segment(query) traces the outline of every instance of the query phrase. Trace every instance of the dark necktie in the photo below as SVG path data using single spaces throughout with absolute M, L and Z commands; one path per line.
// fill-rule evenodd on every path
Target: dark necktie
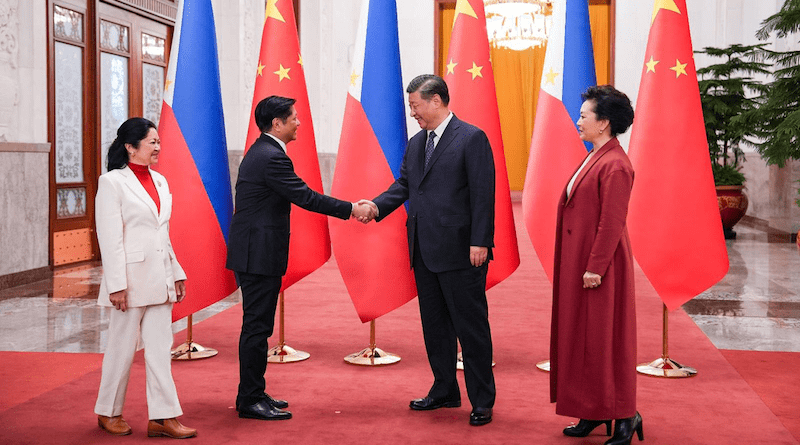
M 428 138 L 425 149 L 425 161 L 424 166 L 426 169 L 431 158 L 434 151 L 434 138 L 436 135 L 434 131 L 431 131 Z

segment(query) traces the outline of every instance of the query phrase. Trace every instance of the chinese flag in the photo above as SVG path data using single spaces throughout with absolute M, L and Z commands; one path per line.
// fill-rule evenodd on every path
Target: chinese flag
M 719 281 L 728 271 L 728 260 L 711 169 L 692 48 L 685 0 L 656 0 L 653 14 L 630 144 L 629 153 L 635 172 L 635 180 L 629 208 L 628 225 L 634 256 L 668 309 L 675 309 Z
M 268 0 L 257 69 L 255 75 L 255 87 L 245 152 L 259 136 L 253 113 L 258 102 L 272 94 L 297 99 L 295 106 L 300 124 L 296 140 L 287 145 L 287 153 L 293 162 L 296 174 L 313 190 L 322 193 L 323 189 L 315 143 L 314 133 L 297 33 L 295 16 L 291 0 Z M 307 211 L 292 204 L 290 231 L 292 235 L 290 239 L 288 268 L 282 284 L 284 290 L 324 264 L 331 255 L 327 216 Z
M 494 260 L 490 262 L 487 279 L 487 290 L 506 278 L 519 266 L 520 261 L 510 197 L 510 191 L 504 153 L 493 73 L 489 57 L 489 47 L 484 9 L 482 0 L 457 0 L 452 34 L 448 55 L 447 71 L 444 78 L 448 85 L 450 96 L 449 108 L 461 119 L 480 128 L 486 133 L 493 150 L 495 169 L 495 211 Z

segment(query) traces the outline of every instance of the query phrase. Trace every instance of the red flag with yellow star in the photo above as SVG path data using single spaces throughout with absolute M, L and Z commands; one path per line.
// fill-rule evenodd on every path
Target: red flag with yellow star
M 675 309 L 719 281 L 728 271 L 728 260 L 709 157 L 685 0 L 656 0 L 651 25 L 629 150 L 629 155 L 635 171 L 635 180 L 629 207 L 628 225 L 634 256 L 668 309 Z
M 495 169 L 495 209 L 494 260 L 490 262 L 487 279 L 487 289 L 507 278 L 519 265 L 520 261 L 510 196 L 510 190 L 505 160 L 492 66 L 489 59 L 489 47 L 484 9 L 482 0 L 457 0 L 451 39 L 449 48 L 447 70 L 444 78 L 448 85 L 450 96 L 449 108 L 461 119 L 482 129 L 486 134 L 493 150 Z
M 292 0 L 268 0 L 265 15 L 265 20 L 255 80 L 255 87 L 245 152 L 261 134 L 254 120 L 254 110 L 259 101 L 271 95 L 275 95 L 297 99 L 295 107 L 301 124 L 298 128 L 297 140 L 287 144 L 287 153 L 293 162 L 295 171 L 313 190 L 322 193 L 323 189 L 303 68 L 303 61 L 300 53 L 295 16 Z M 327 216 L 307 211 L 292 204 L 290 231 L 292 235 L 290 239 L 288 268 L 282 283 L 282 291 L 324 264 L 331 255 Z

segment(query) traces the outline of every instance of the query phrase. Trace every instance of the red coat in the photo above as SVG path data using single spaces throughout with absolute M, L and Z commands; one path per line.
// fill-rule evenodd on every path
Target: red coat
M 556 414 L 592 420 L 628 418 L 636 414 L 636 329 L 633 260 L 626 225 L 626 219 L 634 172 L 626 154 L 615 137 L 599 149 L 577 177 L 568 200 L 565 190 L 559 203 L 556 235 L 551 333 L 550 371 L 551 402 L 556 402 Z M 601 286 L 584 290 L 582 276 L 586 270 L 602 276 Z

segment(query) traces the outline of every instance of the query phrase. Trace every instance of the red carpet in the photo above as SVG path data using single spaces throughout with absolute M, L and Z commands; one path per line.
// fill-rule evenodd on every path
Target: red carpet
M 238 419 L 233 408 L 237 382 L 237 344 L 241 313 L 239 305 L 196 325 L 193 336 L 200 344 L 220 350 L 219 356 L 202 361 L 174 363 L 173 370 L 185 414 L 180 420 L 200 431 L 193 443 L 363 443 L 602 444 L 607 438 L 598 433 L 584 439 L 564 437 L 560 430 L 574 420 L 557 416 L 548 400 L 548 375 L 535 369 L 534 363 L 547 358 L 549 337 L 550 286 L 522 229 L 518 203 L 515 209 L 523 265 L 511 277 L 490 291 L 490 313 L 497 365 L 495 370 L 498 392 L 494 423 L 479 428 L 468 426 L 469 403 L 459 408 L 417 413 L 408 409 L 408 400 L 425 395 L 431 382 L 415 300 L 377 321 L 378 346 L 403 358 L 398 364 L 380 368 L 352 367 L 341 358 L 368 346 L 369 325 L 360 323 L 333 261 L 287 291 L 287 343 L 311 353 L 311 359 L 295 364 L 269 365 L 267 376 L 270 394 L 290 400 L 293 420 L 274 422 Z M 675 311 L 670 318 L 670 352 L 674 359 L 699 370 L 697 378 L 670 380 L 639 376 L 639 409 L 644 419 L 645 444 L 799 444 L 788 428 L 769 408 L 775 409 L 740 374 L 682 311 Z M 135 433 L 129 437 L 111 437 L 97 428 L 93 408 L 100 376 L 99 369 L 58 382 L 27 397 L 13 396 L 21 391 L 17 382 L 0 381 L 4 410 L 0 415 L 0 443 L 153 443 L 146 438 L 146 411 L 143 362 L 140 352 L 133 366 L 125 414 Z M 638 280 L 639 356 L 641 363 L 659 357 L 661 350 L 661 302 L 644 279 Z M 25 369 L 19 371 L 50 380 L 51 371 Z M 781 382 L 797 376 L 792 367 L 773 366 L 777 370 L 786 369 Z M 19 370 L 3 353 L 0 357 L 3 369 Z M 177 334 L 176 344 L 186 338 L 184 333 Z M 791 396 L 796 401 L 800 393 L 796 388 Z M 462 399 L 467 401 L 462 380 Z
M 798 441 L 800 441 L 800 389 L 800 353 L 788 352 L 770 352 L 748 351 L 722 350 L 722 354 L 734 367 Z

